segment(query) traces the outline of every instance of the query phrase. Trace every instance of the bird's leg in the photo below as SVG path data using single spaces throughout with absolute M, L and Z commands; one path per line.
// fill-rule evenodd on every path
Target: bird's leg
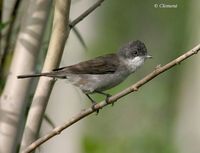
M 101 91 L 95 91 L 95 92 L 100 94 L 106 96 L 105 102 L 108 104 L 110 103 L 108 103 L 109 99 L 112 95 L 111 95 L 107 93 L 105 93 Z M 113 106 L 113 103 L 112 104 Z
M 95 105 L 97 104 L 96 101 L 93 100 L 89 95 L 90 94 L 85 94 L 89 99 L 92 103 L 92 109 L 97 111 L 95 112 L 98 114 L 99 113 L 99 109 L 95 109 Z

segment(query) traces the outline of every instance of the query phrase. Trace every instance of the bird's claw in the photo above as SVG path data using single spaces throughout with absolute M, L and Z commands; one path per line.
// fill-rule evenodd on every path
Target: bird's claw
M 99 111 L 100 110 L 95 108 L 95 107 L 97 103 L 93 101 L 92 106 L 93 107 L 91 107 L 93 111 L 96 111 L 96 115 L 98 115 Z
M 105 101 L 108 105 L 109 103 L 109 98 L 113 95 L 107 94 L 106 97 Z M 113 103 L 112 104 L 113 106 Z

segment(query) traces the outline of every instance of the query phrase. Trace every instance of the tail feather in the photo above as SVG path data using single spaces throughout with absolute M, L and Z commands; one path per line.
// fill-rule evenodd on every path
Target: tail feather
M 51 73 L 44 73 L 32 74 L 18 75 L 17 78 L 20 79 L 28 78 L 39 77 L 44 76 L 49 77 L 62 78 L 63 78 L 63 79 L 67 77 L 65 76 L 62 75 L 62 76 L 58 74 L 53 73 L 49 72 Z

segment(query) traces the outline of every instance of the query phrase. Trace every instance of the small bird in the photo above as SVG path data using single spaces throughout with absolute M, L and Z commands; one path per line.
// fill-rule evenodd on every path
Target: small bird
M 111 95 L 107 93 L 103 92 L 104 91 L 114 87 L 119 84 L 123 81 L 131 74 L 135 72 L 139 67 L 143 65 L 144 61 L 149 58 L 153 57 L 147 54 L 147 50 L 144 43 L 138 40 L 136 41 L 131 41 L 125 44 L 115 53 L 97 57 L 93 59 L 81 62 L 77 64 L 59 68 L 55 69 L 50 72 L 35 74 L 19 75 L 17 79 L 36 77 L 40 77 L 42 76 L 63 79 L 67 79 L 74 85 L 80 88 L 85 95 L 89 98 L 94 105 L 97 103 L 88 95 L 94 93 L 98 93 L 106 96 L 106 103 Z

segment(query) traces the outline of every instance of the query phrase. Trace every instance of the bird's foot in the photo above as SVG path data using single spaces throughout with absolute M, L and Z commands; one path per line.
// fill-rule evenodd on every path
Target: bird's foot
M 109 102 L 109 98 L 113 95 L 107 94 L 105 94 L 106 96 L 105 102 L 108 104 L 111 104 Z M 113 106 L 113 103 L 112 104 Z
M 94 101 L 93 100 L 92 105 L 91 107 L 93 111 L 96 111 L 96 115 L 98 115 L 99 111 L 99 109 L 95 108 L 95 107 L 97 103 Z
M 92 99 L 88 94 L 85 94 L 90 100 L 92 103 L 92 107 L 91 107 L 93 111 L 96 111 L 96 115 L 98 115 L 99 111 L 100 110 L 95 108 L 95 107 L 97 103 L 97 102 Z
M 98 115 L 99 111 L 99 109 L 97 109 L 96 110 L 95 105 L 98 103 L 92 99 L 87 93 L 86 95 L 92 103 L 92 106 L 91 107 L 93 111 L 96 111 L 96 115 Z
M 107 93 L 105 93 L 101 91 L 95 91 L 95 92 L 103 95 L 106 96 L 105 102 L 108 104 L 110 104 L 109 99 L 112 95 L 111 95 Z M 113 103 L 112 104 L 113 106 Z

